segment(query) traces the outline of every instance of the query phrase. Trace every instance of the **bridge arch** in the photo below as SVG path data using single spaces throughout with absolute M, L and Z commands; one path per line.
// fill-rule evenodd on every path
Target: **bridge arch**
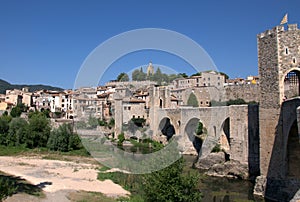
M 196 135 L 196 131 L 199 124 L 199 122 L 201 122 L 203 127 L 203 133 L 205 136 L 206 130 L 205 126 L 202 120 L 196 117 L 192 117 L 192 118 L 188 120 L 187 124 L 185 126 L 184 130 L 184 134 L 193 145 L 198 154 L 202 146 L 203 140 L 203 139 Z
M 230 149 L 231 144 L 230 129 L 230 119 L 228 116 L 223 122 L 220 129 L 220 142 L 222 149 L 226 150 L 224 151 L 229 151 Z
M 297 119 L 292 124 L 289 130 L 288 136 L 287 147 L 287 157 L 286 155 L 287 163 L 287 176 L 290 177 L 300 179 L 300 171 L 299 167 L 300 163 L 300 143 L 298 133 Z
M 281 84 L 283 85 L 283 97 L 284 95 L 283 99 L 294 97 L 300 95 L 300 67 L 296 67 L 298 68 L 291 68 L 284 72 L 283 76 L 281 80 Z
M 172 136 L 176 134 L 176 133 L 175 129 L 174 124 L 170 118 L 168 117 L 164 117 L 160 120 L 158 128 L 159 132 L 160 133 L 161 133 L 167 137 L 167 140 L 169 140 Z

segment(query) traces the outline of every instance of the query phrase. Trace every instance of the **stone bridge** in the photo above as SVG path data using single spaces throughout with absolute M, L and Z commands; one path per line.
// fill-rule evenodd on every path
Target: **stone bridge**
M 300 187 L 300 135 L 298 129 L 300 125 L 300 97 L 290 99 L 282 103 L 281 107 L 278 113 L 274 118 L 270 117 L 270 111 L 262 108 L 260 112 L 262 120 L 268 119 L 265 124 L 261 124 L 262 129 L 270 126 L 268 139 L 264 139 L 263 135 L 260 140 L 265 142 L 265 144 L 261 146 L 261 155 L 260 159 L 261 165 L 261 173 L 265 178 L 265 196 L 274 200 L 278 200 L 279 199 L 283 201 L 288 200 L 297 192 Z M 268 154 L 265 153 L 264 146 L 266 144 L 271 146 Z M 267 158 L 269 155 L 269 161 Z
M 257 173 L 259 170 L 259 135 L 258 112 L 258 105 L 231 105 L 233 106 L 210 107 L 203 107 L 199 108 L 189 107 L 183 107 L 175 109 L 159 108 L 153 109 L 150 112 L 151 127 L 154 136 L 159 137 L 163 135 L 161 131 L 168 118 L 175 129 L 175 135 L 178 136 L 180 149 L 185 154 L 197 154 L 196 150 L 193 144 L 195 137 L 195 131 L 200 120 L 206 129 L 207 133 L 200 153 L 204 156 L 212 151 L 211 150 L 216 144 L 220 142 L 222 146 L 226 148 L 226 152 L 230 155 L 230 159 L 237 160 L 248 165 L 252 173 Z

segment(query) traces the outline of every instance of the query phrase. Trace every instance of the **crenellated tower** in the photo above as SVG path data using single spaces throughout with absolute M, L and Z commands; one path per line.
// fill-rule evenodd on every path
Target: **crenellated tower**
M 278 122 L 280 115 L 281 106 L 284 101 L 292 96 L 299 95 L 300 56 L 300 31 L 297 26 L 297 24 L 291 24 L 287 26 L 287 31 L 283 25 L 277 26 L 272 29 L 257 35 L 258 51 L 258 63 L 260 79 L 260 104 L 259 108 L 260 120 L 259 122 L 260 126 L 260 169 L 262 175 L 267 176 L 269 169 L 270 163 L 275 137 L 280 129 Z

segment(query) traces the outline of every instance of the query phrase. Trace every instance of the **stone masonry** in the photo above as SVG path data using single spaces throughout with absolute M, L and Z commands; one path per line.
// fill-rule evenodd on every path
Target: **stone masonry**
M 276 193 L 279 193 L 280 181 L 286 180 L 286 148 L 283 144 L 287 141 L 289 128 L 291 126 L 283 125 L 283 123 L 289 124 L 286 120 L 290 118 L 296 109 L 296 106 L 292 105 L 288 108 L 283 109 L 282 104 L 283 103 L 285 94 L 284 89 L 284 81 L 287 74 L 292 71 L 300 71 L 300 30 L 298 30 L 297 25 L 293 24 L 294 25 L 288 25 L 288 29 L 286 31 L 283 25 L 274 27 L 272 30 L 268 30 L 264 33 L 258 34 L 257 38 L 258 46 L 258 62 L 260 81 L 260 105 L 259 109 L 260 141 L 260 169 L 261 175 L 267 178 L 266 189 L 266 197 L 270 197 L 275 192 L 269 191 L 276 188 Z M 288 109 L 293 111 L 288 116 L 282 117 L 286 112 Z M 282 135 L 287 133 L 285 137 Z M 280 200 L 287 200 L 283 198 Z M 281 186 L 287 186 L 286 184 Z

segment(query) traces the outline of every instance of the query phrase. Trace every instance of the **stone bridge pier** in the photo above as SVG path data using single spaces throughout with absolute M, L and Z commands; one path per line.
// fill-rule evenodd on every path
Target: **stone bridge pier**
M 168 119 L 175 129 L 175 136 L 177 136 L 180 151 L 184 154 L 193 154 L 198 155 L 195 145 L 195 131 L 200 121 L 205 129 L 202 146 L 199 152 L 199 158 L 203 157 L 209 154 L 215 145 L 221 143 L 221 146 L 227 146 L 226 153 L 229 154 L 230 158 L 236 160 L 249 166 L 249 173 L 257 175 L 259 172 L 259 135 L 258 112 L 258 105 L 232 105 L 234 106 L 208 107 L 202 107 L 198 108 L 188 107 L 183 107 L 174 109 L 162 108 L 153 109 L 150 113 L 151 121 L 151 127 L 154 139 L 165 139 L 165 138 L 161 131 Z

